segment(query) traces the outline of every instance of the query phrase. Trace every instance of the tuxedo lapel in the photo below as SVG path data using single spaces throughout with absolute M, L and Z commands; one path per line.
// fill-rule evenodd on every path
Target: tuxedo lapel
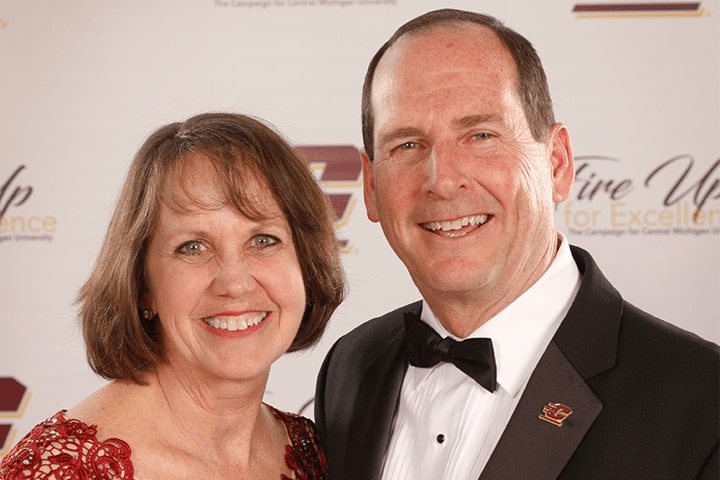
M 535 480 L 545 480 L 556 479 L 602 409 L 602 404 L 555 344 L 551 343 L 537 366 L 515 411 L 504 433 L 481 475 L 480 480 L 503 478 L 531 478 Z M 541 418 L 544 409 L 550 403 L 561 404 L 573 410 L 558 426 Z M 562 415 L 556 420 L 563 420 Z
M 572 306 L 535 369 L 509 423 L 480 478 L 484 480 L 499 478 L 532 478 L 536 480 L 553 480 L 558 477 L 604 406 L 587 384 L 586 380 L 611 368 L 615 364 L 623 299 L 602 274 L 588 253 L 576 247 L 571 247 L 574 259 L 582 275 L 582 282 Z M 563 404 L 572 409 L 572 413 L 559 427 L 538 418 L 549 402 Z
M 362 394 L 356 399 L 350 431 L 353 438 L 348 441 L 345 455 L 346 461 L 343 479 L 348 480 L 363 480 L 380 478 L 402 384 L 408 363 L 403 333 L 403 329 L 396 329 L 392 334 L 386 347 L 367 368 L 361 380 L 358 391 Z

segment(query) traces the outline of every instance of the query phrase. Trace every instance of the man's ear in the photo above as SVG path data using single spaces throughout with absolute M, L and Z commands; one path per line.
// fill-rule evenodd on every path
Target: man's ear
M 379 221 L 375 199 L 375 181 L 372 161 L 363 148 L 361 152 L 363 179 L 363 186 L 364 200 L 368 219 L 375 223 Z
M 549 144 L 551 159 L 553 186 L 553 200 L 556 204 L 562 202 L 569 197 L 574 183 L 575 173 L 574 161 L 570 139 L 569 132 L 566 126 L 561 123 L 557 123 L 551 126 L 549 134 Z

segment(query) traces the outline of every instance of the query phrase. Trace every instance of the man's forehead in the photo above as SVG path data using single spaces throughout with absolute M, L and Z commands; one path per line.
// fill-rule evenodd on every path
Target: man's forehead
M 404 35 L 391 45 L 378 62 L 373 78 L 373 91 L 380 81 L 397 83 L 403 71 L 416 76 L 425 72 L 431 73 L 439 66 L 448 66 L 458 63 L 474 62 L 479 68 L 487 62 L 499 60 L 510 63 L 513 72 L 516 72 L 514 60 L 512 56 L 495 32 L 485 26 L 469 22 L 457 22 L 453 24 L 442 24 L 412 32 Z M 435 63 L 434 70 L 428 67 L 431 62 Z
M 458 47 L 472 47 L 479 43 L 496 43 L 499 47 L 503 47 L 496 33 L 490 27 L 467 21 L 454 21 L 428 26 L 405 34 L 396 40 L 387 50 L 379 62 L 389 56 L 403 54 L 416 48 L 425 49 L 427 43 L 441 45 L 437 42 L 443 41 L 446 48 Z

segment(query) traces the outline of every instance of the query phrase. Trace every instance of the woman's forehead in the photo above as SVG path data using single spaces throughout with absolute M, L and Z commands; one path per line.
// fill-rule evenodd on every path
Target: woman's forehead
M 228 163 L 214 161 L 204 153 L 194 153 L 187 156 L 169 176 L 163 189 L 162 202 L 172 209 L 189 210 L 208 208 L 212 209 L 231 204 L 248 216 L 274 216 L 280 209 L 265 179 L 249 165 L 238 158 L 232 168 L 223 167 Z

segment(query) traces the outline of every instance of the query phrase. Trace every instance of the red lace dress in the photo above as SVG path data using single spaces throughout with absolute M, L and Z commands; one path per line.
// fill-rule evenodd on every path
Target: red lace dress
M 124 441 L 116 437 L 100 442 L 96 436 L 97 427 L 88 425 L 78 420 L 66 418 L 64 409 L 33 428 L 0 462 L 0 480 L 36 479 L 65 480 L 134 480 L 134 470 L 131 458 L 131 447 Z M 309 420 L 298 415 L 281 411 L 270 407 L 274 414 L 285 425 L 291 443 L 286 446 L 285 461 L 293 476 L 280 475 L 280 480 L 325 480 L 327 475 L 326 458 L 320 446 L 314 424 Z

